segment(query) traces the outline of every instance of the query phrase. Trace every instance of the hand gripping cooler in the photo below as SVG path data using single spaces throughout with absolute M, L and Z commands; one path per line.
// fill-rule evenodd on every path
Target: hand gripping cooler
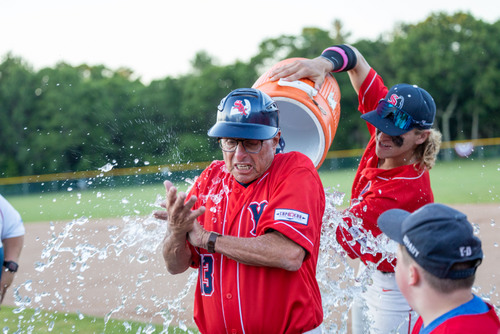
M 298 151 L 308 156 L 312 161 L 317 169 L 321 166 L 333 141 L 337 128 L 340 116 L 340 92 L 338 84 L 332 75 L 328 74 L 320 90 L 314 89 L 314 83 L 307 79 L 291 82 L 282 80 L 274 81 L 269 81 L 270 73 L 275 69 L 301 58 L 290 58 L 279 62 L 257 80 L 252 87 L 267 93 L 278 105 L 280 112 L 279 126 L 282 132 L 282 136 L 286 142 L 285 151 Z

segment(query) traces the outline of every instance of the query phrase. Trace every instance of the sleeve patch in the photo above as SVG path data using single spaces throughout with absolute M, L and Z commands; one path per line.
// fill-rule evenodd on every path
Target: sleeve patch
M 304 213 L 296 210 L 286 209 L 276 209 L 274 213 L 274 220 L 293 222 L 304 225 L 308 225 L 309 214 Z

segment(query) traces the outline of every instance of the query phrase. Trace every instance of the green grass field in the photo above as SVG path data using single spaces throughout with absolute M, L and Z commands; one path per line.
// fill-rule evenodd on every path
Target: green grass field
M 164 197 L 165 192 L 162 184 L 156 184 L 138 187 L 123 187 L 81 191 L 73 190 L 69 192 L 53 192 L 7 197 L 10 202 L 21 214 L 25 222 L 55 221 L 70 220 L 84 216 L 91 218 L 100 218 L 142 215 L 147 215 L 159 208 L 154 202 Z M 472 160 L 465 159 L 446 162 L 438 162 L 431 172 L 431 180 L 436 202 L 451 204 L 500 202 L 500 159 L 480 160 Z M 355 173 L 355 169 L 340 169 L 319 173 L 325 187 L 332 187 L 339 191 L 346 193 L 345 200 L 346 207 Z M 180 189 L 185 190 L 188 184 L 179 184 Z
M 162 325 L 147 324 L 133 321 L 122 321 L 111 319 L 105 323 L 103 318 L 74 314 L 40 311 L 36 311 L 32 309 L 27 309 L 17 313 L 13 307 L 2 306 L 0 313 L 2 320 L 3 333 L 32 333 L 37 334 L 54 333 L 59 334 L 73 333 L 88 334 L 111 333 L 163 333 L 167 334 L 180 333 L 187 333 L 187 331 L 177 328 L 168 328 L 168 331 L 163 329 Z M 189 329 L 196 333 L 197 329 Z M 32 331 L 27 331 L 30 327 Z
M 463 160 L 444 162 L 437 162 L 436 167 L 431 170 L 431 182 L 435 197 L 435 201 L 449 204 L 468 203 L 500 203 L 500 159 L 469 161 L 471 160 Z
M 438 161 L 435 166 L 430 172 L 432 189 L 434 193 L 435 201 L 448 204 L 485 203 L 500 202 L 500 159 L 481 160 L 473 160 L 465 159 L 449 161 L 449 162 Z M 333 187 L 337 190 L 346 193 L 345 199 L 350 198 L 351 187 L 354 178 L 355 170 L 343 170 L 325 172 L 320 174 L 325 187 Z
M 66 220 L 70 220 L 84 216 L 91 218 L 100 218 L 117 217 L 135 215 L 146 215 L 160 208 L 155 203 L 158 195 L 164 197 L 165 191 L 162 184 L 156 184 L 139 187 L 133 187 L 103 188 L 95 190 L 91 190 L 64 192 L 52 192 L 40 194 L 32 194 L 23 196 L 7 197 L 7 199 L 19 212 L 25 222 L 57 221 Z M 180 187 L 186 189 L 186 185 L 180 185 Z

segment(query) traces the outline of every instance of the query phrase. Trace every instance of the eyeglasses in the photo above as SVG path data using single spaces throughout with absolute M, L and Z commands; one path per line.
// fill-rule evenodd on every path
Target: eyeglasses
M 410 115 L 401 109 L 383 99 L 379 101 L 379 103 L 376 109 L 378 115 L 383 118 L 387 118 L 391 119 L 396 127 L 403 130 L 408 130 L 412 128 L 412 126 L 417 125 L 423 128 L 429 128 L 432 126 L 432 122 L 426 122 L 425 120 L 417 121 Z
M 244 148 L 247 153 L 255 154 L 260 152 L 263 144 L 263 140 L 243 139 L 238 140 L 230 138 L 219 138 L 218 142 L 221 149 L 225 152 L 235 152 L 240 142 L 241 142 Z

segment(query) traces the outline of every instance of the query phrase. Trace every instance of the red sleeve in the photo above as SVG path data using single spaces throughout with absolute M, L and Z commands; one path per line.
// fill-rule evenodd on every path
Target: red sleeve
M 376 269 L 387 272 L 393 272 L 396 264 L 395 259 L 389 262 L 386 258 L 380 262 L 384 255 L 374 250 L 370 250 L 365 242 L 367 233 L 370 232 L 375 238 L 382 233 L 378 226 L 377 221 L 378 217 L 386 210 L 397 207 L 397 201 L 393 198 L 373 197 L 349 209 L 350 214 L 346 213 L 344 220 L 347 226 L 347 229 L 339 225 L 336 231 L 336 236 L 337 240 L 351 258 L 355 259 L 359 257 L 364 263 L 370 262 L 375 263 L 379 263 Z M 363 220 L 361 226 L 357 225 L 353 220 L 359 218 Z
M 402 166 L 389 170 L 382 170 L 375 168 L 366 168 L 363 172 L 363 182 L 359 184 L 363 189 L 357 189 L 352 205 L 349 209 L 351 218 L 344 219 L 347 226 L 337 228 L 337 240 L 352 258 L 360 257 L 363 262 L 379 263 L 384 255 L 366 247 L 366 235 L 369 231 L 375 238 L 382 233 L 377 224 L 378 217 L 387 210 L 397 208 L 412 212 L 424 205 L 433 202 L 433 198 L 428 171 L 417 171 L 411 166 Z M 389 262 L 385 260 L 378 265 L 378 270 L 392 272 L 395 261 Z M 359 224 L 352 220 L 360 218 L 362 222 Z
M 257 235 L 265 233 L 265 231 L 271 229 L 279 232 L 298 244 L 306 250 L 308 254 L 315 253 L 319 247 L 322 219 L 325 206 L 325 196 L 323 187 L 320 179 L 309 158 L 305 157 L 310 165 L 309 167 L 289 168 L 292 163 L 303 166 L 298 160 L 303 159 L 299 156 L 292 161 L 288 161 L 283 164 L 276 181 L 270 184 L 273 189 L 273 196 L 270 200 L 265 212 L 259 223 L 257 230 Z M 288 168 L 289 172 L 285 172 Z
M 388 89 L 385 85 L 382 78 L 379 76 L 373 68 L 371 68 L 369 73 L 364 81 L 361 86 L 358 96 L 358 100 L 359 104 L 358 109 L 362 114 L 372 111 L 376 109 L 378 102 L 386 96 Z M 368 129 L 373 136 L 375 129 L 371 124 L 367 123 Z
M 386 210 L 397 206 L 394 197 L 387 197 L 383 198 L 378 195 L 350 209 L 352 215 L 348 216 L 344 220 L 348 228 L 338 227 L 336 231 L 336 236 L 337 240 L 350 257 L 354 259 L 360 257 L 362 261 L 366 263 L 367 261 L 378 263 L 383 255 L 379 253 L 370 253 L 362 252 L 363 236 L 369 230 L 375 237 L 381 233 L 376 222 L 379 215 Z M 386 96 L 388 89 L 385 85 L 382 79 L 372 67 L 361 86 L 358 96 L 358 110 L 363 114 L 375 110 L 380 100 Z M 366 123 L 372 138 L 366 149 L 356 175 L 353 185 L 352 192 L 353 198 L 359 196 L 355 192 L 361 174 L 366 167 L 367 159 L 371 157 L 375 157 L 375 152 L 369 151 L 375 147 L 373 143 L 374 139 L 375 129 L 370 123 Z M 379 270 L 388 271 L 394 271 L 395 261 L 390 263 L 385 260 L 378 266 Z M 357 218 L 363 219 L 363 231 L 352 227 L 354 224 L 353 219 Z M 354 238 L 359 242 L 353 242 Z

